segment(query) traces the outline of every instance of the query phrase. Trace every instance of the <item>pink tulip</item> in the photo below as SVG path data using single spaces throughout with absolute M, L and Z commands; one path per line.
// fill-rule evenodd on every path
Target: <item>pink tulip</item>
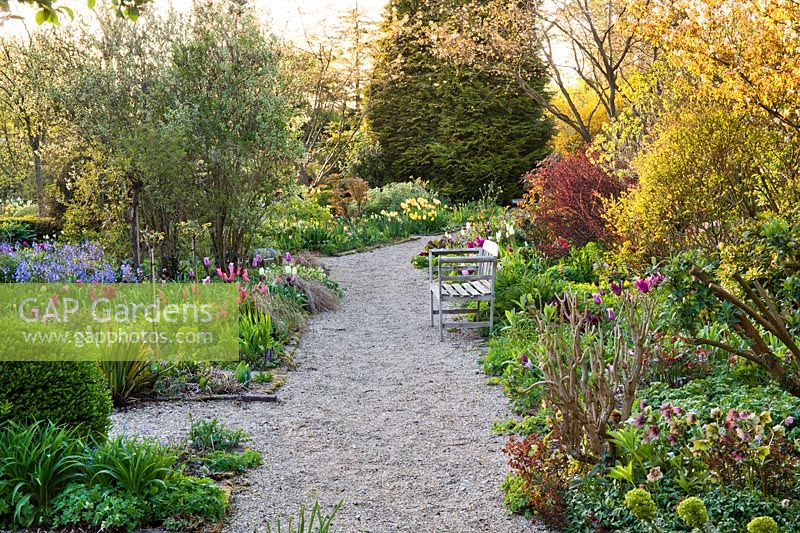
M 247 269 L 244 269 L 242 276 L 242 278 L 245 283 L 249 282 L 249 279 Z
M 225 276 L 221 268 L 219 266 L 216 270 L 216 272 L 219 278 L 225 279 Z
M 266 285 L 262 285 L 261 290 L 261 295 L 265 295 L 267 291 L 267 287 Z

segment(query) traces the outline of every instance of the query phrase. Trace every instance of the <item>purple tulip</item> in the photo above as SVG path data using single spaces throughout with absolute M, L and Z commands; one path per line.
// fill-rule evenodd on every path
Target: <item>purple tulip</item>
M 615 312 L 613 308 L 608 308 L 607 311 L 607 315 L 609 320 L 615 320 L 616 316 Z
M 210 265 L 210 258 L 208 257 L 204 257 L 203 260 L 203 264 L 207 269 Z
M 610 283 L 610 288 L 613 293 L 618 296 L 622 293 L 622 286 L 615 282 Z
M 639 291 L 640 292 L 644 294 L 648 293 L 650 289 L 650 285 L 648 281 L 645 279 L 637 278 L 634 282 L 634 283 L 636 287 Z
M 598 293 L 594 293 L 592 296 L 593 300 L 596 305 L 601 305 L 602 303 L 601 295 Z
M 533 365 L 529 358 L 528 358 L 526 354 L 522 354 L 520 359 L 524 367 L 528 368 L 529 369 L 533 367 Z
M 291 263 L 293 259 L 291 253 L 287 252 L 285 255 L 285 260 L 287 263 Z

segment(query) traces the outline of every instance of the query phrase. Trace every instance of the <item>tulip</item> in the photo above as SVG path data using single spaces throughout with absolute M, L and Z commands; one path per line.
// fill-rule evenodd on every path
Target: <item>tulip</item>
M 249 282 L 249 279 L 247 269 L 244 269 L 243 273 L 242 278 L 245 283 Z
M 613 293 L 618 296 L 622 293 L 622 288 L 618 283 L 614 282 L 613 281 L 610 285 L 610 288 Z
M 265 295 L 267 291 L 267 287 L 266 285 L 262 285 L 261 288 L 261 295 Z
M 242 301 L 246 300 L 247 296 L 247 292 L 246 289 L 242 288 L 240 293 Z
M 229 277 L 231 281 L 233 280 L 234 276 L 234 263 L 232 262 L 230 262 L 228 266 Z
M 210 258 L 208 257 L 204 257 L 203 260 L 203 265 L 207 268 L 209 267 L 210 263 Z
M 615 320 L 616 317 L 615 312 L 613 308 L 608 308 L 607 311 L 607 315 L 609 320 Z
M 287 252 L 285 256 L 285 261 L 289 263 L 291 263 L 293 259 L 291 253 Z
M 639 291 L 640 292 L 644 294 L 648 293 L 650 289 L 650 285 L 646 279 L 637 278 L 634 282 L 634 283 L 636 287 Z
M 216 272 L 217 276 L 222 279 L 225 280 L 226 276 L 225 275 L 220 267 L 217 267 Z
M 211 283 L 211 279 L 210 276 L 208 276 L 202 280 L 203 284 L 205 284 L 207 285 Z
M 593 293 L 592 297 L 594 302 L 596 305 L 600 305 L 602 304 L 602 300 L 600 294 L 598 293 Z

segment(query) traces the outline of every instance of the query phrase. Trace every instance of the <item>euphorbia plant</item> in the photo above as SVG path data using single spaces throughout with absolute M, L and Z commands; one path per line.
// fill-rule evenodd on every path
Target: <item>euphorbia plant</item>
M 557 305 L 548 305 L 534 314 L 541 340 L 541 354 L 539 360 L 547 400 L 558 414 L 554 419 L 568 453 L 578 460 L 589 463 L 598 463 L 608 449 L 607 431 L 611 422 L 617 423 L 630 417 L 637 390 L 649 356 L 655 301 L 648 293 L 664 279 L 659 275 L 646 278 L 633 290 L 621 291 L 616 284 L 613 290 L 620 293 L 618 309 L 598 315 L 581 308 L 577 295 L 569 294 L 558 298 Z

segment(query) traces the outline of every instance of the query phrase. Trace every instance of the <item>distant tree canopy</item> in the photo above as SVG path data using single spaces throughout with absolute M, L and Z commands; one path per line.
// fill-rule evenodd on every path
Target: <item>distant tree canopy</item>
M 426 2 L 410 0 L 392 0 L 388 6 L 378 47 L 368 118 L 385 158 L 386 171 L 384 181 L 402 181 L 412 176 L 425 178 L 438 190 L 456 200 L 466 200 L 478 196 L 482 188 L 490 184 L 502 189 L 502 198 L 507 201 L 522 194 L 521 176 L 549 152 L 548 142 L 553 132 L 552 123 L 544 115 L 542 107 L 524 94 L 516 79 L 443 59 L 436 51 L 437 38 L 430 28 L 440 23 L 461 4 L 456 0 L 433 0 Z M 539 60 L 531 58 L 524 67 L 527 82 L 543 91 L 546 83 L 545 69 Z

